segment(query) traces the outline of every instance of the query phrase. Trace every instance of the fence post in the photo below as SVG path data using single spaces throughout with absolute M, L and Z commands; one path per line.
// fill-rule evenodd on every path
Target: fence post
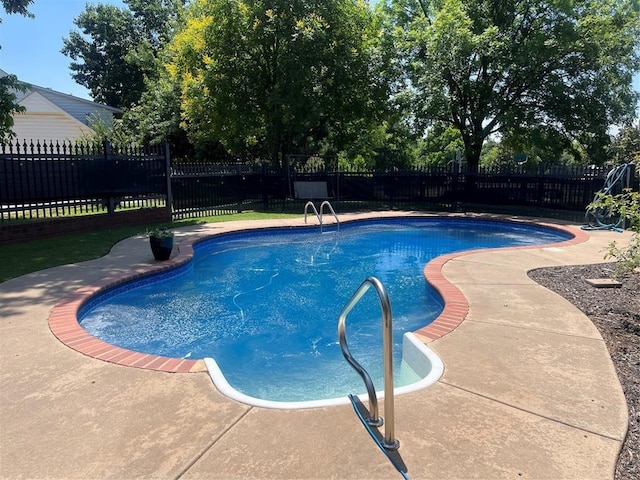
M 105 139 L 103 141 L 103 159 L 104 157 L 103 168 L 107 170 L 104 172 L 107 179 L 108 177 L 108 187 L 111 192 L 108 197 L 103 200 L 106 205 L 108 214 L 114 214 L 116 205 L 117 202 L 112 193 L 114 185 L 114 180 L 113 165 L 110 161 L 112 156 L 111 147 L 109 140 Z
M 286 170 L 286 175 L 288 186 L 288 198 L 293 198 L 293 194 L 291 188 L 292 187 L 291 174 L 290 155 L 285 155 L 284 159 L 285 161 L 284 167 Z
M 236 163 L 236 172 L 238 181 L 237 186 L 238 184 L 237 193 L 237 213 L 242 213 L 242 205 L 244 189 L 244 184 L 243 180 L 244 180 L 242 172 L 242 166 L 240 163 Z
M 173 203 L 172 184 L 171 171 L 170 152 L 170 148 L 168 142 L 164 141 L 164 151 L 166 171 L 166 207 L 169 211 L 170 216 L 173 221 L 173 209 L 172 207 Z

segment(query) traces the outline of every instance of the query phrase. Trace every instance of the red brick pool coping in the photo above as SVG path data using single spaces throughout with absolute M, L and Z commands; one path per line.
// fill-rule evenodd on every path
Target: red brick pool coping
M 63 344 L 76 351 L 88 356 L 118 365 L 172 373 L 190 373 L 207 371 L 203 360 L 180 359 L 141 353 L 114 346 L 95 337 L 82 328 L 77 319 L 78 311 L 89 299 L 106 290 L 127 282 L 173 269 L 190 261 L 193 256 L 193 245 L 216 234 L 211 234 L 206 237 L 195 239 L 187 239 L 178 244 L 178 253 L 168 261 L 153 263 L 137 269 L 130 273 L 106 277 L 90 286 L 82 287 L 56 304 L 49 314 L 48 321 L 50 330 Z M 496 249 L 478 249 L 444 255 L 431 260 L 425 267 L 423 271 L 425 277 L 441 295 L 445 304 L 443 311 L 432 323 L 414 332 L 423 342 L 428 343 L 442 337 L 456 328 L 464 321 L 469 309 L 468 302 L 460 290 L 445 278 L 442 272 L 444 265 L 451 260 L 476 253 Z M 590 237 L 579 228 L 540 222 L 522 222 L 554 228 L 569 233 L 575 237 L 566 241 L 547 245 L 508 247 L 498 250 L 512 250 L 570 246 L 585 242 Z

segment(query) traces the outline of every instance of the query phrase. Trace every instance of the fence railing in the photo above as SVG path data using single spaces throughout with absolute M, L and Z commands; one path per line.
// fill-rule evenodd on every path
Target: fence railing
M 114 211 L 128 209 L 164 206 L 167 202 L 167 182 L 168 148 L 163 145 L 149 147 L 115 146 L 107 142 L 97 144 L 81 143 L 15 143 L 0 145 L 0 221 L 67 216 Z
M 232 213 L 249 209 L 302 211 L 304 201 L 295 198 L 294 181 L 325 181 L 333 205 L 338 208 L 419 208 L 423 206 L 456 210 L 469 205 L 518 206 L 533 209 L 557 209 L 582 213 L 597 191 L 601 189 L 609 167 L 540 165 L 535 167 L 520 165 L 469 172 L 460 171 L 453 167 L 425 167 L 402 171 L 379 172 L 338 170 L 334 157 L 313 156 L 309 159 L 289 158 L 285 172 L 276 172 L 265 164 L 234 162 L 221 164 L 181 163 L 171 165 L 166 145 L 151 147 L 114 146 L 106 142 L 100 144 L 0 144 L 0 221 L 4 223 L 17 220 L 46 218 L 152 207 L 170 206 L 175 219 Z M 637 174 L 632 185 L 638 189 Z
M 214 167 L 201 167 L 198 173 L 172 175 L 173 197 L 173 214 L 175 219 L 230 213 L 258 207 L 264 209 L 302 208 L 302 202 L 295 198 L 293 185 L 294 181 L 325 181 L 333 205 L 366 208 L 397 208 L 403 205 L 414 208 L 422 204 L 455 210 L 469 204 L 500 206 L 520 206 L 538 210 L 551 209 L 579 212 L 574 218 L 581 216 L 596 192 L 602 188 L 609 167 L 571 167 L 540 166 L 534 174 L 512 168 L 502 169 L 481 169 L 478 173 L 456 172 L 446 168 L 425 168 L 407 171 L 382 172 L 331 171 L 323 165 L 312 171 L 307 167 L 278 174 L 257 167 L 238 173 L 227 167 L 222 172 L 206 173 Z M 634 180 L 637 189 L 637 175 Z

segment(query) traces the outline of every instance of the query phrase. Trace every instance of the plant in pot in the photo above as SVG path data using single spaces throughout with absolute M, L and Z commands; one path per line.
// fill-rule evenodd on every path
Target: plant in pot
M 162 261 L 168 260 L 172 252 L 174 239 L 174 232 L 170 229 L 166 227 L 159 227 L 146 231 L 150 241 L 150 246 L 155 260 Z

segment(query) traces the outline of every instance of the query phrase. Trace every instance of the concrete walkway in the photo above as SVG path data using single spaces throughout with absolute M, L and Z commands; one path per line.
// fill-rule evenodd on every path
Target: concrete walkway
M 321 409 L 284 411 L 261 409 L 232 401 L 218 393 L 206 373 L 165 373 L 116 365 L 82 355 L 58 341 L 49 330 L 46 318 L 56 303 L 79 288 L 153 262 L 146 239 L 133 237 L 117 244 L 108 256 L 96 260 L 45 270 L 0 284 L 0 479 L 200 478 L 383 479 L 402 478 L 366 434 L 349 405 Z M 626 402 L 605 345 L 593 324 L 569 303 L 530 280 L 525 271 L 538 267 L 602 262 L 604 247 L 612 240 L 628 240 L 628 234 L 593 231 L 586 242 L 574 246 L 476 252 L 446 262 L 441 273 L 461 290 L 470 305 L 466 320 L 452 332 L 428 344 L 445 362 L 445 375 L 427 390 L 396 397 L 396 435 L 402 444 L 399 451 L 412 479 L 499 478 L 561 479 L 612 479 L 616 458 L 628 426 Z M 243 221 L 184 229 L 181 238 L 246 226 Z M 302 221 L 257 222 L 262 225 L 298 224 Z

